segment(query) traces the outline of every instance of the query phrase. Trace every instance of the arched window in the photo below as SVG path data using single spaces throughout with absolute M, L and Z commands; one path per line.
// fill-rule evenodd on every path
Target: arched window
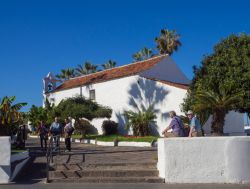
M 53 84 L 52 83 L 48 83 L 48 92 L 52 91 L 53 89 Z

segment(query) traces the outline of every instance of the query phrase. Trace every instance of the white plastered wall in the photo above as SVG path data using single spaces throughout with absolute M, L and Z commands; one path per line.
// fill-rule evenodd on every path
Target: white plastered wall
M 10 181 L 11 171 L 11 150 L 10 137 L 0 137 L 0 170 L 0 183 L 8 183 Z
M 155 78 L 159 80 L 171 81 L 171 82 L 183 84 L 188 84 L 191 82 L 188 79 L 178 66 L 171 57 L 167 56 L 161 61 L 150 69 L 141 73 L 140 75 L 144 77 Z
M 158 164 L 159 176 L 165 179 L 165 183 L 250 183 L 250 137 L 240 136 L 235 137 L 231 136 L 232 137 L 205 137 L 183 138 L 178 138 L 158 139 Z
M 78 96 L 80 95 L 80 87 L 76 87 L 76 88 L 69 89 L 56 92 L 57 93 L 50 93 L 48 97 L 48 99 L 50 102 L 56 104 L 54 105 L 58 105 L 61 101 L 62 100 L 66 98 L 68 98 Z
M 50 95 L 55 99 L 56 106 L 61 100 L 66 98 L 75 96 L 80 95 L 80 90 L 84 97 L 89 98 L 89 90 L 94 89 L 96 97 L 96 102 L 102 105 L 112 107 L 113 113 L 111 119 L 119 123 L 119 129 L 122 134 L 127 134 L 125 130 L 124 131 L 125 122 L 123 114 L 125 110 L 136 110 L 135 105 L 136 105 L 141 109 L 142 104 L 146 109 L 150 104 L 154 104 L 155 110 L 157 110 L 157 116 L 155 130 L 154 129 L 155 134 L 161 133 L 164 128 L 168 126 L 170 119 L 168 115 L 168 111 L 175 110 L 177 114 L 181 114 L 180 106 L 186 93 L 186 90 L 171 86 L 158 82 L 146 79 L 137 75 L 135 76 L 131 76 L 100 83 L 79 87 L 72 89 L 67 90 L 59 91 Z M 102 133 L 101 128 L 101 124 L 104 119 L 95 119 L 91 122 L 97 129 L 99 133 Z

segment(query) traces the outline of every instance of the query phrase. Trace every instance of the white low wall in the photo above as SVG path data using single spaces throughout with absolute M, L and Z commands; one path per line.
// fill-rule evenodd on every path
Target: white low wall
M 235 137 L 231 136 L 232 137 L 208 137 L 186 138 L 168 138 L 158 139 L 158 168 L 160 177 L 164 178 L 166 183 L 250 183 L 250 137 L 244 136 L 239 136 Z
M 11 155 L 11 162 L 19 161 L 25 159 L 29 157 L 29 152 L 27 151 L 23 151 L 25 152 L 22 152 Z
M 0 137 L 0 183 L 8 183 L 10 179 L 11 171 L 11 144 L 10 137 Z
M 79 139 L 75 139 L 71 138 L 71 140 L 72 142 L 88 144 L 93 144 L 101 146 L 115 146 L 114 142 L 97 141 L 93 139 L 85 139 L 81 140 Z M 123 142 L 121 141 L 117 143 L 117 146 L 125 146 L 142 147 L 151 147 L 151 143 L 147 142 Z M 60 141 L 63 142 L 66 140 L 64 138 L 60 138 Z M 35 136 L 30 136 L 33 137 Z

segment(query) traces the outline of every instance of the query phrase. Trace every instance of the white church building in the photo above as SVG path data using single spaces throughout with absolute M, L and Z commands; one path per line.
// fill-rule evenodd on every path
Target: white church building
M 123 115 L 125 110 L 135 110 L 142 107 L 146 108 L 153 104 L 157 116 L 155 125 L 152 127 L 155 134 L 160 134 L 169 124 L 171 120 L 168 113 L 173 109 L 178 115 L 183 114 L 180 109 L 180 106 L 184 99 L 190 82 L 188 79 L 177 65 L 168 55 L 162 55 L 147 60 L 105 70 L 99 72 L 70 79 L 65 81 L 57 86 L 57 81 L 51 72 L 44 79 L 44 100 L 47 98 L 49 102 L 58 105 L 62 99 L 77 96 L 82 96 L 95 101 L 101 105 L 110 107 L 113 111 L 111 120 L 118 122 L 119 126 L 119 132 L 122 134 L 129 134 L 125 129 L 126 120 Z M 104 119 L 95 119 L 90 122 L 98 130 L 98 134 L 102 134 L 101 126 Z M 230 129 L 225 128 L 230 134 Z M 232 127 L 229 121 L 229 128 Z M 238 132 L 235 128 L 233 132 Z M 242 133 L 242 128 L 238 131 Z

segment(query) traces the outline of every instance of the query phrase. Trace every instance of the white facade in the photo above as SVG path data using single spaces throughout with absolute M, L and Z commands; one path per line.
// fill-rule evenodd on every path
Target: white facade
M 165 179 L 165 183 L 250 183 L 250 137 L 242 136 L 235 137 L 231 136 L 232 137 L 204 137 L 182 138 L 158 139 L 158 164 L 159 176 Z
M 190 82 L 177 65 L 169 56 L 165 56 L 155 64 L 145 71 L 142 71 L 131 75 L 91 84 L 79 86 L 69 89 L 60 90 L 53 92 L 45 93 L 44 98 L 48 98 L 51 103 L 58 105 L 62 99 L 81 95 L 88 99 L 90 96 L 90 90 L 95 90 L 95 99 L 98 104 L 112 108 L 113 112 L 111 119 L 119 123 L 119 131 L 123 134 L 127 134 L 124 127 L 125 126 L 125 122 L 123 114 L 125 110 L 136 110 L 136 106 L 141 109 L 146 108 L 153 104 L 157 114 L 156 124 L 154 128 L 154 134 L 161 134 L 162 130 L 167 127 L 170 122 L 168 114 L 169 111 L 174 110 L 178 115 L 182 114 L 180 110 L 180 106 L 186 94 L 186 90 L 182 87 L 178 87 L 178 84 L 186 85 Z M 226 116 L 224 132 L 229 135 L 245 135 L 244 130 L 243 115 L 232 112 Z M 100 134 L 102 133 L 101 125 L 104 119 L 93 119 L 92 123 Z M 204 126 L 205 133 L 210 133 L 211 129 L 211 117 Z M 56 81 L 51 72 L 45 79 L 46 83 L 54 82 Z M 147 61 L 139 63 L 133 63 L 143 67 Z M 129 65 L 122 66 L 122 68 L 129 69 Z M 109 74 L 107 70 L 104 75 Z M 49 87 L 44 86 L 45 89 Z
M 155 133 L 161 133 L 164 128 L 168 126 L 170 119 L 168 116 L 168 112 L 172 110 L 176 110 L 177 114 L 181 114 L 180 106 L 186 93 L 186 90 L 164 84 L 160 82 L 154 81 L 136 75 L 134 76 L 126 77 L 96 84 L 74 88 L 72 89 L 64 90 L 53 93 L 50 94 L 49 99 L 54 99 L 53 101 L 57 106 L 62 99 L 77 96 L 81 94 L 85 97 L 89 99 L 89 91 L 94 89 L 96 97 L 96 102 L 102 105 L 110 107 L 113 111 L 111 119 L 119 123 L 120 128 L 118 129 L 122 133 L 127 133 L 124 129 L 125 124 L 124 115 L 123 117 L 124 110 L 136 110 L 136 106 L 141 109 L 141 105 L 147 108 L 150 104 L 154 104 L 155 109 L 157 112 L 156 126 Z M 100 134 L 101 132 L 101 126 L 103 119 L 95 119 L 91 122 L 97 129 Z
M 4 137 L 0 137 L 0 145 L 1 143 L 0 150 L 0 184 L 3 183 L 9 183 L 11 175 L 11 148 L 10 137 L 6 137 L 8 136 Z
M 156 78 L 160 80 L 170 81 L 175 83 L 188 84 L 191 82 L 188 79 L 171 57 L 168 56 L 165 58 L 157 64 L 150 69 L 141 73 L 140 75 L 144 77 Z

